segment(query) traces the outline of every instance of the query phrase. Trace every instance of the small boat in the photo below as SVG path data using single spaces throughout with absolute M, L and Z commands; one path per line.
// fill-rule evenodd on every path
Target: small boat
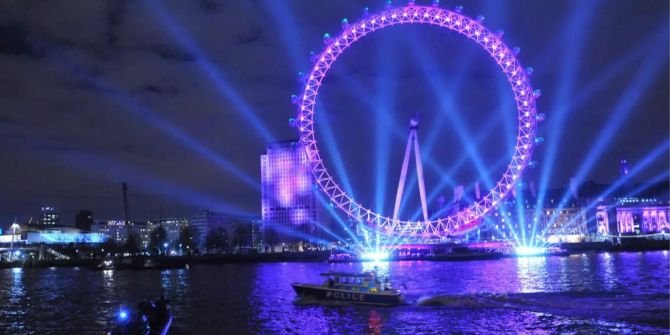
M 158 268 L 159 264 L 155 259 L 151 257 L 136 256 L 132 257 L 121 258 L 117 260 L 117 269 L 153 269 Z
M 108 333 L 108 335 L 163 335 L 167 334 L 172 323 L 172 315 L 167 306 L 169 301 L 165 299 L 162 295 L 157 301 L 141 301 L 138 305 L 136 314 L 132 314 L 122 308 L 118 311 L 118 322 L 115 328 Z
M 113 259 L 106 259 L 99 263 L 97 267 L 97 268 L 101 270 L 112 270 L 116 268 L 117 267 Z
M 99 263 L 96 268 L 100 270 L 113 270 L 136 269 L 134 270 L 143 269 L 155 269 L 160 267 L 161 265 L 156 259 L 149 257 L 129 257 L 125 258 L 108 258 Z
M 402 301 L 402 294 L 397 290 L 391 288 L 388 278 L 380 278 L 375 271 L 356 273 L 333 272 L 323 273 L 320 275 L 328 278 L 323 284 L 293 283 L 291 284 L 296 293 L 300 296 L 308 296 L 321 300 L 346 302 L 355 304 L 359 304 L 383 306 L 398 306 Z

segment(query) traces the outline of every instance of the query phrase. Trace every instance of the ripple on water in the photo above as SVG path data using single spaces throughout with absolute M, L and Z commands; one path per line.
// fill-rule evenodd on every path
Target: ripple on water
M 612 254 L 606 257 L 597 254 L 575 257 L 553 257 L 529 260 L 505 259 L 494 261 L 451 262 L 401 262 L 388 264 L 383 268 L 390 273 L 392 286 L 403 289 L 407 303 L 397 308 L 381 308 L 318 303 L 297 299 L 289 283 L 320 281 L 319 273 L 330 270 L 359 271 L 362 264 L 294 263 L 240 264 L 194 266 L 189 270 L 147 271 L 90 271 L 86 269 L 48 269 L 0 270 L 0 334 L 62 333 L 99 334 L 108 328 L 120 304 L 131 306 L 144 299 L 154 299 L 163 294 L 170 300 L 175 316 L 173 334 L 229 333 L 234 334 L 412 334 L 474 333 L 489 334 L 514 333 L 608 333 L 647 334 L 668 333 L 668 257 L 660 253 Z

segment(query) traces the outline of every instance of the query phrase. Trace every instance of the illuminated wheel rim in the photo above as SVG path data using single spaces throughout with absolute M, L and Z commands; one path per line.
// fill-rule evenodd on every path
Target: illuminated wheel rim
M 343 31 L 336 37 L 326 39 L 326 46 L 316 58 L 313 67 L 306 77 L 304 89 L 298 99 L 299 110 L 296 124 L 314 177 L 321 190 L 326 193 L 332 204 L 344 211 L 350 218 L 367 224 L 389 234 L 409 236 L 437 237 L 461 234 L 477 227 L 481 222 L 483 217 L 505 198 L 519 180 L 520 175 L 530 161 L 536 132 L 537 113 L 534 93 L 527 72 L 516 58 L 518 51 L 511 49 L 502 42 L 500 34 L 492 33 L 478 20 L 472 19 L 457 12 L 436 7 L 410 5 L 403 7 L 386 9 L 376 14 L 370 14 L 352 24 L 343 23 Z M 514 151 L 511 160 L 501 178 L 485 196 L 467 208 L 451 215 L 429 221 L 395 220 L 388 216 L 377 213 L 357 202 L 343 190 L 330 174 L 324 164 L 316 140 L 314 116 L 317 95 L 328 71 L 336 60 L 351 45 L 370 33 L 386 27 L 401 24 L 426 24 L 439 26 L 461 34 L 474 41 L 494 59 L 507 78 L 513 92 L 517 108 L 518 129 Z

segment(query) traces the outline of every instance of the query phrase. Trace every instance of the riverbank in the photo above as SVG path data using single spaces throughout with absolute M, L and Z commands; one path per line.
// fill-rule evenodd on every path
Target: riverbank
M 158 263 L 150 268 L 172 268 L 183 267 L 188 264 L 242 263 L 285 262 L 326 262 L 331 252 L 325 251 L 320 252 L 295 252 L 252 254 L 212 254 L 181 256 L 163 256 L 141 257 L 136 256 L 131 258 L 151 259 Z M 10 262 L 0 262 L 0 268 L 63 267 L 84 267 L 96 269 L 103 260 L 100 258 L 84 258 L 80 259 L 60 260 L 43 260 L 29 259 Z M 124 259 L 128 259 L 131 257 L 115 257 L 110 259 L 120 261 Z M 142 267 L 132 266 L 121 267 L 131 269 Z
M 253 253 L 245 254 L 212 254 L 181 256 L 164 256 L 150 257 L 158 263 L 152 268 L 180 268 L 186 265 L 205 264 L 294 262 L 325 262 L 329 260 L 330 251 L 316 251 L 312 252 Z M 565 252 L 543 255 L 547 256 L 567 256 L 571 254 L 590 252 L 628 252 L 647 251 L 670 250 L 670 241 L 662 240 L 626 239 L 617 244 L 605 242 L 563 243 L 560 248 Z M 497 252 L 474 252 L 401 257 L 392 257 L 386 261 L 457 261 L 494 260 L 509 257 L 517 257 L 516 255 Z M 43 260 L 29 259 L 11 262 L 0 262 L 0 268 L 78 267 L 96 269 L 103 259 L 97 258 L 81 258 L 66 260 Z M 335 260 L 334 263 L 341 263 L 360 262 L 360 260 Z M 124 259 L 120 257 L 116 260 Z

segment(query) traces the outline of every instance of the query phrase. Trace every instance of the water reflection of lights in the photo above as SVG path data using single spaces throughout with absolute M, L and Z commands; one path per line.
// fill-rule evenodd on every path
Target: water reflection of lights
M 179 284 L 179 287 L 183 288 L 187 286 L 188 285 L 187 276 L 187 269 L 178 269 L 176 271 Z
M 191 293 L 191 289 L 188 278 L 189 270 L 182 268 L 173 270 L 173 274 L 172 281 L 173 282 L 172 289 L 169 293 L 172 297 L 180 300 L 185 298 Z
M 103 286 L 107 289 L 113 289 L 115 284 L 114 283 L 114 270 L 104 270 L 102 271 L 103 275 Z
M 381 316 L 376 312 L 373 308 L 370 312 L 368 319 L 368 333 L 370 334 L 377 335 L 381 334 L 383 324 Z
M 515 248 L 515 253 L 519 256 L 535 256 L 540 255 L 546 253 L 546 248 L 539 247 L 523 246 L 519 246 Z
M 605 285 L 608 290 L 616 290 L 616 275 L 614 267 L 614 261 L 612 258 L 611 254 L 607 253 L 602 254 L 602 260 L 598 263 L 601 263 L 603 267 L 603 278 Z
M 171 280 L 170 276 L 171 274 L 170 270 L 165 269 L 167 270 L 161 270 L 161 288 L 162 286 L 163 290 L 167 290 L 172 286 L 171 284 Z
M 11 300 L 14 302 L 18 302 L 25 293 L 23 282 L 23 268 L 12 268 L 13 278 L 12 285 L 10 291 Z
M 365 272 L 371 271 L 375 271 L 380 275 L 388 275 L 389 271 L 389 266 L 390 262 L 363 262 L 361 263 L 362 267 L 362 271 Z
M 12 315 L 12 319 L 9 325 L 11 329 L 26 329 L 25 318 L 28 314 L 28 303 L 26 303 L 26 298 L 27 292 L 24 283 L 24 274 L 22 268 L 12 268 L 13 279 L 9 288 L 9 298 L 3 301 L 3 306 L 4 310 L 0 308 L 0 314 L 4 314 L 6 312 L 10 312 Z
M 542 256 L 537 256 L 535 257 L 526 257 L 516 258 L 517 270 L 517 275 L 521 286 L 520 291 L 524 293 L 545 291 L 547 288 L 545 281 L 547 273 L 546 268 L 546 257 Z

